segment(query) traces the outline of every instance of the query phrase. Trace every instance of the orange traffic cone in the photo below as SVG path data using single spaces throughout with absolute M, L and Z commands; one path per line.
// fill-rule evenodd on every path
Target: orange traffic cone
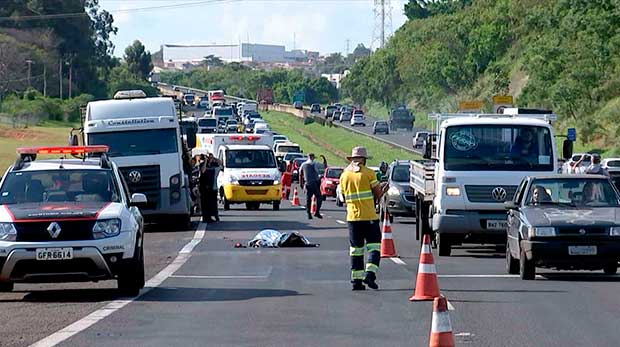
M 293 194 L 292 206 L 300 206 L 300 201 L 299 199 L 297 187 L 295 187 Z
M 310 212 L 312 215 L 316 215 L 317 209 L 317 204 L 316 195 L 314 195 L 312 196 Z
M 393 238 L 391 226 L 390 224 L 388 212 L 386 210 L 382 228 L 381 252 L 381 257 L 396 257 L 398 256 L 396 252 L 395 245 Z
M 419 301 L 432 300 L 435 298 L 440 296 L 438 280 L 430 245 L 430 235 L 424 234 L 423 243 L 421 250 L 420 260 L 417 274 L 416 285 L 414 294 L 408 299 L 411 301 Z
M 447 299 L 443 297 L 438 297 L 434 299 L 431 332 L 429 342 L 429 347 L 454 347 L 455 345 L 447 303 Z

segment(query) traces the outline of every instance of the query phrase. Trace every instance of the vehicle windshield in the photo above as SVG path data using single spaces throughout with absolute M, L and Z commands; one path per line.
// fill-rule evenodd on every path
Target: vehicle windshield
M 233 114 L 232 108 L 216 108 L 214 112 L 216 116 L 232 116 Z
M 274 143 L 276 141 L 280 141 L 283 140 L 285 141 L 289 139 L 286 136 L 282 135 L 277 135 L 273 136 Z
M 213 119 L 209 118 L 211 119 L 200 119 L 198 122 L 198 126 L 203 127 L 215 127 L 217 123 L 217 119 Z
M 392 113 L 392 118 L 397 119 L 406 119 L 410 118 L 410 114 L 408 110 L 404 109 L 397 109 L 399 110 L 394 110 Z
M 276 161 L 272 150 L 229 150 L 226 154 L 226 168 L 276 168 Z
M 388 125 L 387 122 L 377 122 L 376 121 L 375 126 L 386 126 Z
M 526 201 L 526 205 L 569 205 L 575 207 L 616 207 L 620 206 L 620 202 L 612 186 L 608 180 L 604 179 L 570 178 L 564 179 L 541 179 L 533 181 Z
M 227 125 L 237 125 L 237 121 L 233 120 L 229 120 L 228 122 L 227 120 Z
M 0 205 L 31 203 L 107 202 L 120 202 L 121 200 L 116 182 L 113 178 L 112 171 L 108 169 L 89 170 L 57 170 L 10 172 L 6 177 L 0 190 Z
M 610 160 L 612 161 L 608 161 L 607 164 L 608 167 L 620 167 L 620 160 Z
M 284 155 L 283 159 L 286 160 L 292 160 L 298 158 L 303 158 L 304 156 L 303 154 L 299 153 L 288 153 Z
M 192 95 L 186 95 L 185 98 L 187 101 L 192 101 L 194 100 L 194 96 Z
M 464 126 L 452 126 L 447 128 L 445 136 L 444 161 L 445 170 L 466 171 L 554 171 L 554 155 L 549 128 L 535 126 L 511 125 L 466 125 Z
M 300 148 L 299 146 L 285 145 L 280 145 L 278 146 L 277 147 L 277 152 L 285 153 L 290 152 L 300 152 Z
M 107 145 L 109 149 L 108 155 L 112 157 L 134 156 L 160 154 L 178 153 L 178 142 L 179 138 L 175 129 L 154 129 L 152 130 L 142 130 L 134 131 L 114 132 L 94 133 L 88 134 L 87 140 L 89 145 Z
M 331 168 L 327 170 L 327 174 L 326 177 L 328 178 L 332 178 L 337 179 L 335 178 L 340 178 L 341 174 L 343 173 L 343 169 L 341 168 Z
M 393 168 L 392 175 L 392 180 L 396 182 L 409 182 L 410 178 L 410 169 L 409 165 L 398 165 Z

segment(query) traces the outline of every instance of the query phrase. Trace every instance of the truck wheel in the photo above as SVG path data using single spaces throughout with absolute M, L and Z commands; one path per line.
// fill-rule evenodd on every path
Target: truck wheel
M 517 260 L 512 256 L 511 252 L 510 247 L 507 240 L 506 249 L 506 270 L 508 274 L 518 274 L 519 272 L 519 264 Z
M 614 275 L 617 273 L 617 269 L 618 267 L 617 262 L 613 262 L 615 263 L 610 263 L 610 264 L 605 266 L 603 269 L 605 275 Z
M 520 253 L 519 266 L 519 270 L 520 278 L 523 280 L 533 280 L 535 279 L 536 271 L 535 266 L 533 260 L 528 260 L 523 249 Z
M 439 256 L 450 256 L 451 252 L 451 246 L 450 239 L 445 234 L 437 233 L 436 235 L 436 239 L 437 247 L 439 251 Z
M 280 201 L 274 201 L 273 204 L 273 210 L 275 211 L 279 211 L 280 209 Z
M 0 292 L 9 292 L 13 291 L 14 287 L 14 283 L 12 282 L 1 282 L 0 285 Z
M 144 286 L 145 282 L 143 246 L 139 246 L 134 253 L 134 257 L 126 264 L 119 274 L 117 279 L 118 289 L 122 295 L 134 297 L 138 295 L 140 291 Z

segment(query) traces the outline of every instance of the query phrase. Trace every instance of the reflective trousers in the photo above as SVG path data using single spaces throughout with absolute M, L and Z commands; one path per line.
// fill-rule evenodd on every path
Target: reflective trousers
M 369 274 L 376 275 L 379 269 L 380 259 L 381 232 L 378 219 L 373 221 L 358 221 L 348 222 L 350 244 L 351 276 L 351 281 L 362 280 Z M 364 250 L 368 251 L 368 261 L 364 268 Z

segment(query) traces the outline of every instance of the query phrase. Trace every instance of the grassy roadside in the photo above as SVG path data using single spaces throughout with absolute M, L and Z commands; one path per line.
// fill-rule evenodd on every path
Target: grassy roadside
M 17 147 L 32 146 L 57 145 L 66 145 L 71 126 L 66 123 L 53 122 L 48 125 L 31 127 L 23 129 L 19 128 L 14 128 L 0 125 L 0 169 L 1 175 L 15 160 L 17 155 L 15 151 Z
M 263 117 L 275 131 L 287 135 L 293 141 L 297 143 L 301 146 L 305 153 L 312 152 L 316 154 L 323 154 L 327 157 L 329 164 L 341 165 L 346 163 L 345 155 L 350 154 L 351 149 L 356 146 L 362 145 L 366 147 L 373 158 L 369 162 L 369 166 L 378 166 L 381 161 L 390 162 L 395 159 L 414 159 L 416 155 L 401 149 L 395 149 L 384 143 L 362 135 L 356 134 L 344 129 L 335 127 L 331 128 L 322 126 L 316 123 L 304 125 L 302 120 L 289 114 L 280 112 L 271 111 L 262 113 Z

